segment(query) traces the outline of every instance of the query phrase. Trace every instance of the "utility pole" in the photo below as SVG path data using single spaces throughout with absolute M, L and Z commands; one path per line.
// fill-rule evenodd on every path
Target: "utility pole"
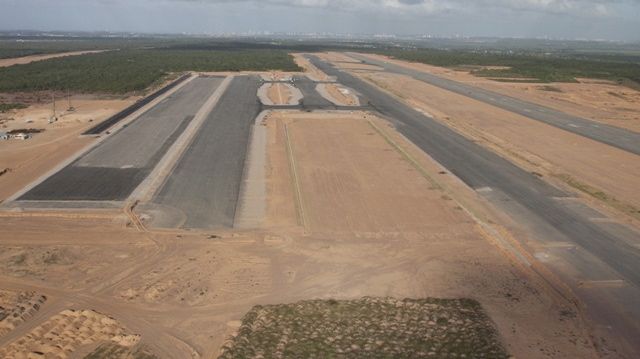
M 70 94 L 70 90 L 68 89 L 67 91 L 68 107 L 67 111 L 70 112 L 74 112 L 75 110 L 76 109 L 72 106 Z
M 56 112 L 55 92 L 56 91 L 53 91 L 52 94 L 52 114 L 49 120 L 49 123 L 52 123 L 57 121 Z

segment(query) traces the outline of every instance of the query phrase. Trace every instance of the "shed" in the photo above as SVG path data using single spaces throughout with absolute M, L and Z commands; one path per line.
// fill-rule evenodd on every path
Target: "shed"
M 14 138 L 20 140 L 26 140 L 31 138 L 31 135 L 27 133 L 19 133 L 15 135 Z

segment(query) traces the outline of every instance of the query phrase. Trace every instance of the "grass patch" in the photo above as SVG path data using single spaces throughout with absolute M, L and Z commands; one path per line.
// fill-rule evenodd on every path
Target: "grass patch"
M 22 65 L 0 68 L 0 92 L 26 92 L 52 90 L 91 93 L 123 94 L 145 90 L 150 86 L 161 81 L 170 74 L 187 71 L 266 71 L 270 70 L 299 71 L 300 69 L 286 51 L 276 50 L 193 50 L 167 49 L 150 49 L 148 50 L 126 50 L 52 59 Z
M 27 105 L 20 103 L 9 103 L 1 104 L 0 102 L 0 113 L 4 113 L 11 110 L 16 109 L 23 109 L 28 107 Z
M 420 299 L 364 298 L 360 300 L 312 300 L 289 304 L 257 306 L 245 315 L 237 336 L 223 348 L 222 359 L 255 357 L 268 358 L 409 358 L 430 357 L 434 358 L 453 357 L 462 358 L 466 357 L 505 358 L 509 357 L 499 340 L 492 323 L 477 301 L 469 299 Z
M 475 75 L 499 79 L 510 82 L 523 82 L 519 78 L 534 79 L 539 82 L 576 82 L 576 78 L 591 78 L 611 80 L 623 85 L 634 86 L 640 84 L 640 65 L 635 58 L 629 58 L 622 56 L 596 57 L 598 56 L 550 54 L 546 52 L 528 52 L 516 53 L 461 50 L 423 49 L 408 50 L 410 49 L 387 51 L 386 54 L 400 59 L 451 68 L 458 68 L 467 66 L 482 66 L 486 67 L 497 66 L 505 68 L 483 68 L 470 71 Z
M 640 219 L 640 209 L 639 209 L 632 205 L 621 201 L 614 197 L 607 194 L 599 189 L 579 181 L 567 174 L 551 174 L 555 177 L 561 180 L 570 186 L 594 198 L 603 202 L 617 210 L 630 215 L 636 218 Z

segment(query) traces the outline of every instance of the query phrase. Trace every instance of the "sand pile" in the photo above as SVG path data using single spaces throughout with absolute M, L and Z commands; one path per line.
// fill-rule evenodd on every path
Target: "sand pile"
M 128 334 L 124 328 L 115 320 L 103 314 L 90 310 L 76 310 L 68 309 L 54 316 L 22 337 L 5 347 L 0 349 L 0 357 L 7 358 L 28 358 L 35 357 L 58 358 L 68 358 L 70 354 L 82 347 L 91 346 L 104 342 L 112 342 L 121 346 L 131 346 L 137 344 L 139 340 L 139 336 Z
M 5 335 L 15 328 L 39 310 L 46 300 L 46 296 L 38 294 L 34 292 L 17 292 L 2 290 L 0 290 L 0 337 Z

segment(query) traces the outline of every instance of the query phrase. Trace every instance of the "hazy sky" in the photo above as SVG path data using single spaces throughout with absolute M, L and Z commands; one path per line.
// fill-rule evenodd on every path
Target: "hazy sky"
M 519 37 L 540 37 L 627 40 L 640 41 L 640 0 L 264 0 L 260 1 L 242 0 L 0 0 L 0 30 L 28 29 L 41 30 L 94 30 L 173 33 L 222 33 L 251 31 L 412 34 Z

